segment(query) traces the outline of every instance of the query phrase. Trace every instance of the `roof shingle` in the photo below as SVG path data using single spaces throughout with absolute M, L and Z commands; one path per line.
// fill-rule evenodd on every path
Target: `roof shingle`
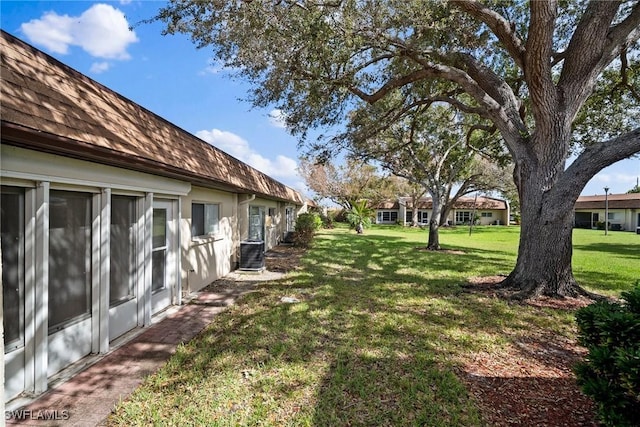
M 299 193 L 178 127 L 146 109 L 5 32 L 1 30 L 1 110 L 3 142 L 49 152 L 186 180 L 199 185 L 261 195 L 302 204 L 303 200 Z

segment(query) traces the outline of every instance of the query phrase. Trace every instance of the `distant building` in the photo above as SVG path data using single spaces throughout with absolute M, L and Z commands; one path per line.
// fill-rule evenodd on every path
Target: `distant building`
M 469 224 L 475 211 L 478 225 L 508 225 L 510 216 L 509 204 L 506 200 L 483 196 L 478 197 L 462 197 L 457 200 L 447 219 L 448 225 L 456 225 Z M 374 208 L 375 212 L 375 224 L 393 224 L 412 225 L 413 211 L 418 210 L 418 224 L 427 225 L 432 215 L 433 202 L 431 198 L 422 198 L 413 206 L 411 197 L 401 197 L 396 200 L 383 202 Z
M 574 208 L 575 216 L 575 227 L 594 229 L 599 227 L 604 229 L 605 213 L 605 203 L 608 199 L 608 221 L 610 230 L 615 230 L 636 231 L 640 225 L 640 193 L 633 193 L 629 194 L 616 194 L 589 196 L 580 196 L 577 200 Z

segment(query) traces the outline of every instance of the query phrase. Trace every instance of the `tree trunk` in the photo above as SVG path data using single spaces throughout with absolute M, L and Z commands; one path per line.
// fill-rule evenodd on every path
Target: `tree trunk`
M 439 239 L 439 225 L 437 221 L 432 218 L 429 222 L 429 233 L 428 240 L 427 249 L 432 250 L 440 250 Z
M 440 250 L 439 237 L 439 229 L 440 219 L 442 212 L 442 208 L 443 204 L 440 196 L 431 193 L 432 199 L 432 213 L 431 217 L 429 221 L 429 234 L 427 246 L 427 249 L 432 250 Z
M 517 260 L 515 268 L 503 282 L 501 286 L 515 292 L 513 299 L 524 299 L 542 295 L 556 298 L 584 296 L 595 297 L 578 286 L 572 271 L 572 235 L 574 220 L 574 206 L 580 189 L 567 189 L 557 184 L 559 175 L 563 173 L 553 174 L 543 172 L 549 170 L 549 161 L 545 167 L 532 168 L 528 167 L 534 162 L 529 161 L 523 165 L 519 175 L 519 186 L 521 210 L 521 230 Z
M 412 215 L 412 225 L 413 227 L 417 227 L 419 226 L 418 221 L 418 215 L 417 202 L 414 202 L 413 206 Z

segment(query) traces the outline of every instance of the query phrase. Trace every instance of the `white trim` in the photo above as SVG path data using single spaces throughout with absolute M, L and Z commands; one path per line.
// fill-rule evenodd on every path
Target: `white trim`
M 101 193 L 92 195 L 92 213 L 91 260 L 91 302 L 91 352 L 96 353 L 100 352 L 100 315 L 101 279 L 102 272 L 101 263 L 101 253 L 102 231 L 103 225 L 106 227 L 108 223 L 102 224 L 102 210 Z
M 111 188 L 104 188 L 102 194 L 100 219 L 101 221 L 100 234 L 100 280 L 98 296 L 99 314 L 99 332 L 98 336 L 99 344 L 97 350 L 100 353 L 106 353 L 109 349 L 109 315 L 110 255 L 111 200 Z
M 172 303 L 176 305 L 181 305 L 182 301 L 182 271 L 181 267 L 182 261 L 181 232 L 180 224 L 182 223 L 182 197 L 174 203 L 174 221 L 175 233 L 174 240 L 175 250 L 174 248 L 175 258 L 174 275 L 176 282 L 173 296 Z M 218 204 L 218 226 L 220 229 L 221 204 Z
M 38 189 L 25 189 L 25 242 L 24 261 L 25 265 L 24 274 L 24 285 L 25 293 L 24 297 L 25 311 L 25 329 L 24 333 L 25 345 L 24 361 L 25 377 L 24 389 L 28 392 L 34 392 L 36 380 L 35 371 L 35 360 L 36 356 L 35 341 L 37 327 L 36 322 L 36 304 L 37 284 L 36 261 L 37 257 L 36 252 L 36 231 L 37 227 L 36 214 L 37 207 L 36 202 Z
M 36 191 L 36 235 L 35 244 L 36 266 L 35 318 L 35 335 L 34 343 L 35 347 L 34 368 L 35 374 L 34 393 L 41 393 L 47 390 L 48 382 L 48 323 L 49 257 L 49 182 L 40 182 Z
M 103 188 L 111 188 L 115 190 L 136 191 L 146 193 L 150 192 L 171 194 L 177 196 L 186 196 L 190 191 L 192 185 L 188 182 L 101 164 L 55 155 L 3 144 L 0 148 L 0 155 L 2 159 L 2 170 L 0 170 L 0 176 L 3 180 L 7 178 L 34 181 L 46 181 L 55 182 L 55 186 L 64 185 L 80 186 L 84 188 L 93 187 L 96 192 Z
M 144 262 L 142 263 L 144 271 L 143 292 L 140 294 L 144 301 L 143 310 L 143 315 L 138 318 L 142 320 L 142 326 L 148 326 L 151 324 L 152 272 L 152 234 L 153 212 L 153 198 L 154 196 L 152 192 L 146 194 L 144 201 L 144 213 L 143 242 L 144 250 L 140 252 L 144 253 Z

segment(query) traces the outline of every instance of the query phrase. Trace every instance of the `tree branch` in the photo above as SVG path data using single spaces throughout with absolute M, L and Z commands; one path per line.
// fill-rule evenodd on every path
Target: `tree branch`
M 501 15 L 475 0 L 457 0 L 453 3 L 459 8 L 487 25 L 509 53 L 519 68 L 523 69 L 524 65 L 524 58 L 526 54 L 526 50 L 521 39 L 516 32 L 514 27 Z
M 524 72 L 532 102 L 531 103 L 534 116 L 537 120 L 548 111 L 552 111 L 553 107 L 557 104 L 557 95 L 552 76 L 552 55 L 553 37 L 557 15 L 557 0 L 550 1 L 534 1 L 530 2 L 531 17 L 529 27 L 529 32 L 526 44 L 526 52 Z
M 587 146 L 574 162 L 565 170 L 556 184 L 557 188 L 561 189 L 561 193 L 558 197 L 577 197 L 589 180 L 604 168 L 611 165 L 616 162 L 640 153 L 640 128 L 637 128 L 616 138 L 606 141 L 599 142 L 592 145 Z

